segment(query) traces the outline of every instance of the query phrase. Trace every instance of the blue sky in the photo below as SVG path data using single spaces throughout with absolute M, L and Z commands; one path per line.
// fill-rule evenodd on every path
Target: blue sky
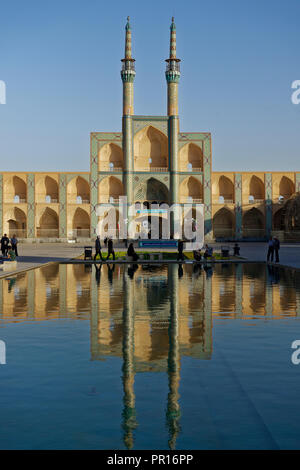
M 66 171 L 89 170 L 89 135 L 91 131 L 121 131 L 122 85 L 120 77 L 121 58 L 124 54 L 124 30 L 127 14 L 131 17 L 133 41 L 133 55 L 136 60 L 135 114 L 164 115 L 166 111 L 165 59 L 168 55 L 170 20 L 174 14 L 177 28 L 177 53 L 181 60 L 182 74 L 179 89 L 180 131 L 206 131 L 212 133 L 213 171 L 245 170 L 300 171 L 300 106 L 291 103 L 291 83 L 300 78 L 299 36 L 300 0 L 238 0 L 182 1 L 174 0 L 128 1 L 74 0 L 24 1 L 2 2 L 0 37 L 0 79 L 7 83 L 7 105 L 0 105 L 0 154 L 2 171 Z

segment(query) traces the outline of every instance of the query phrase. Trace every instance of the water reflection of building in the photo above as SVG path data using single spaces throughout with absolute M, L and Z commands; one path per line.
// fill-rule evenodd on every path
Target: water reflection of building
M 0 281 L 0 300 L 2 319 L 8 321 L 35 320 L 39 321 L 61 317 L 81 318 L 90 319 L 91 331 L 91 360 L 104 360 L 109 357 L 119 357 L 122 361 L 123 407 L 122 419 L 123 439 L 127 448 L 133 448 L 135 428 L 139 425 L 136 413 L 134 384 L 136 374 L 144 372 L 162 372 L 168 374 L 168 393 L 166 397 L 166 422 L 169 433 L 169 448 L 175 448 L 177 437 L 180 431 L 180 370 L 182 357 L 187 356 L 199 359 L 210 359 L 212 354 L 212 318 L 280 318 L 300 315 L 300 293 L 295 287 L 299 284 L 300 273 L 271 266 L 248 264 L 221 264 L 205 270 L 202 266 L 184 265 L 157 266 L 152 268 L 140 266 L 136 269 L 122 265 L 104 265 L 96 271 L 94 266 L 54 264 Z

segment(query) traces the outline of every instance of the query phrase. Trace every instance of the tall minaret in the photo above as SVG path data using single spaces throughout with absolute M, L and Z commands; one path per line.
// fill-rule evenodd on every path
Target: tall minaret
M 178 186 L 179 182 L 178 173 L 178 139 L 179 127 L 178 104 L 178 85 L 180 77 L 180 60 L 176 56 L 176 28 L 173 16 L 170 28 L 170 51 L 169 58 L 165 60 L 167 61 L 166 75 L 168 94 L 167 111 L 169 118 L 168 125 L 169 147 L 169 158 L 170 180 L 170 194 L 171 204 L 179 203 L 178 194 Z
M 122 65 L 121 76 L 123 84 L 123 116 L 122 121 L 123 143 L 124 172 L 123 181 L 125 191 L 126 191 L 128 207 L 132 204 L 133 200 L 132 187 L 132 183 L 131 178 L 133 169 L 132 134 L 132 116 L 134 113 L 134 106 L 133 101 L 134 93 L 133 84 L 135 76 L 135 59 L 132 58 L 131 35 L 131 28 L 128 16 L 125 31 L 125 57 L 122 61 Z

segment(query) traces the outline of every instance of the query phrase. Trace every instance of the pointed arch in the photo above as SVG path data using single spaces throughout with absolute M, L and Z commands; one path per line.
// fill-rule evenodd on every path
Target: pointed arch
M 213 218 L 213 233 L 215 238 L 230 238 L 234 236 L 234 232 L 235 220 L 233 212 L 226 208 L 222 208 L 217 211 Z
M 193 143 L 188 143 L 180 149 L 179 154 L 180 170 L 183 171 L 191 170 L 196 171 L 202 171 L 203 167 L 203 153 L 201 148 L 197 145 Z
M 76 176 L 78 177 L 75 177 L 68 183 L 67 188 L 67 199 L 68 203 L 85 203 L 89 204 L 90 202 L 90 188 L 89 184 L 85 179 L 80 176 Z M 80 198 L 82 202 L 80 202 L 78 198 Z
M 234 201 L 234 184 L 227 176 L 223 175 L 219 178 L 218 188 L 219 190 L 219 198 L 223 198 L 225 204 L 226 203 L 233 203 Z
M 195 177 L 191 176 L 186 178 L 185 178 L 180 185 L 179 191 L 180 193 L 180 200 L 182 203 L 187 202 L 197 202 L 201 203 L 203 198 L 203 187 L 201 183 Z
M 155 169 L 168 169 L 168 140 L 165 134 L 156 128 L 150 125 L 140 130 L 134 137 L 134 169 L 137 171 L 149 170 L 155 171 Z
M 265 225 L 264 220 L 264 216 L 261 211 L 256 208 L 252 208 L 245 213 L 243 217 L 243 236 L 246 237 L 263 237 L 264 235 L 264 227 Z
M 276 211 L 276 212 L 273 216 L 273 230 L 280 231 L 284 231 L 285 229 L 285 210 L 283 207 Z
M 101 203 L 112 202 L 117 202 L 120 197 L 120 196 L 124 195 L 124 190 L 122 182 L 117 178 L 113 176 L 109 176 L 102 179 L 99 185 L 99 202 Z
M 10 237 L 15 234 L 19 237 L 23 238 L 26 237 L 26 231 L 27 219 L 26 215 L 24 211 L 17 207 L 13 207 L 6 211 L 4 215 L 4 232 Z
M 39 219 L 39 224 L 37 228 L 37 237 L 40 237 L 55 238 L 59 236 L 59 218 L 57 212 L 51 208 L 47 207 L 45 207 Z
M 36 201 L 42 203 L 48 202 L 53 203 L 59 203 L 59 189 L 58 184 L 55 178 L 46 175 L 38 177 L 36 184 Z
M 252 196 L 254 200 L 264 200 L 265 196 L 265 190 L 263 181 L 258 177 L 255 175 L 253 175 L 250 180 L 249 185 L 249 197 Z
M 146 197 L 145 199 L 150 202 L 154 201 L 161 202 L 163 201 L 168 202 L 169 200 L 169 191 L 168 189 L 163 183 L 152 177 L 147 180 L 146 185 Z
M 90 217 L 86 210 L 85 210 L 81 208 L 77 208 L 74 214 L 73 219 L 72 227 L 73 231 L 76 231 L 76 237 L 83 237 L 88 238 L 90 235 Z
M 107 171 L 119 169 L 123 169 L 123 152 L 121 148 L 117 145 L 113 143 L 107 143 L 100 149 L 99 154 L 99 171 Z
M 283 197 L 285 199 L 289 199 L 295 191 L 295 185 L 293 181 L 289 178 L 285 176 L 282 176 L 281 180 L 280 178 L 279 189 L 279 196 Z
M 4 190 L 3 192 L 4 202 L 13 202 L 22 203 L 26 202 L 27 198 L 27 185 L 25 180 L 21 177 L 17 175 L 4 175 Z

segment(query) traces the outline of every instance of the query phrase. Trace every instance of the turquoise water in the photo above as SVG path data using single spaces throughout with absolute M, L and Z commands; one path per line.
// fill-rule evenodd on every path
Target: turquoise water
M 299 337 L 300 295 L 298 274 L 278 268 L 267 269 L 265 265 L 217 265 L 213 270 L 195 269 L 190 265 L 175 265 L 133 269 L 123 266 L 103 266 L 100 271 L 85 265 L 53 265 L 0 281 L 0 339 L 6 342 L 6 365 L 0 365 L 0 449 L 287 449 L 300 449 L 300 367 L 291 362 L 291 343 Z

